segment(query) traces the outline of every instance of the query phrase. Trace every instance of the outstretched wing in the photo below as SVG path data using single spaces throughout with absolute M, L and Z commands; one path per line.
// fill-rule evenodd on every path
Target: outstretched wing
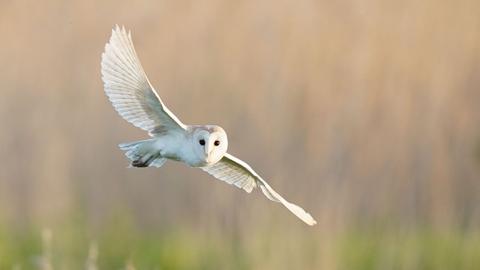
M 311 226 L 316 224 L 316 222 L 310 214 L 300 207 L 287 201 L 269 186 L 267 182 L 260 177 L 250 166 L 241 160 L 227 153 L 220 161 L 213 165 L 206 167 L 202 167 L 203 170 L 215 177 L 223 181 L 241 188 L 250 193 L 255 187 L 259 186 L 267 198 L 273 201 L 282 203 L 284 206 L 304 222 Z
M 105 48 L 102 58 L 101 67 L 102 79 L 104 83 L 104 90 L 116 111 L 126 120 L 134 125 L 147 131 L 153 136 L 157 133 L 168 130 L 175 129 L 185 129 L 186 127 L 163 103 L 158 95 L 150 83 L 144 71 L 136 54 L 132 41 L 130 32 L 127 33 L 124 27 L 121 28 L 117 25 L 112 31 L 111 37 Z

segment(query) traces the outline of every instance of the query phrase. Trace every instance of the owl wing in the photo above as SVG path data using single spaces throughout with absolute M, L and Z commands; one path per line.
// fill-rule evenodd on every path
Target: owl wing
M 117 25 L 112 31 L 111 38 L 105 47 L 105 51 L 102 55 L 101 70 L 105 92 L 117 112 L 126 120 L 134 125 L 147 131 L 152 136 L 161 132 L 173 129 L 181 129 L 185 130 L 186 126 L 165 106 L 149 81 L 144 71 L 136 54 L 131 37 L 131 33 L 126 31 L 124 27 L 121 28 Z
M 256 187 L 259 186 L 267 198 L 273 201 L 281 203 L 289 210 L 304 222 L 311 226 L 316 224 L 316 222 L 310 214 L 300 207 L 294 204 L 289 202 L 271 188 L 269 184 L 258 175 L 248 164 L 237 158 L 227 153 L 226 153 L 220 161 L 213 165 L 206 167 L 202 167 L 202 169 L 216 178 L 243 189 L 249 193 Z

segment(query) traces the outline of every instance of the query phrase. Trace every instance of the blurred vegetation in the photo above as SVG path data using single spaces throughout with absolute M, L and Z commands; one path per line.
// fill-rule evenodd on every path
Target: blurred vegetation
M 120 1 L 0 0 L 0 165 L 0 269 L 329 269 L 480 269 L 480 168 L 479 164 L 480 112 L 480 0 L 451 0 L 281 1 L 169 0 Z M 320 224 L 308 228 L 280 206 L 265 199 L 258 191 L 248 195 L 201 172 L 171 161 L 160 169 L 126 169 L 127 162 L 117 144 L 148 136 L 116 115 L 104 94 L 100 74 L 100 55 L 115 23 L 131 28 L 135 46 L 149 78 L 171 110 L 186 124 L 219 124 L 229 134 L 229 151 L 251 164 L 279 193 L 308 210 Z
M 45 230 L 41 233 L 33 230 L 18 232 L 2 230 L 0 246 L 0 269 L 84 269 L 88 270 L 101 269 L 264 269 L 272 266 L 262 261 L 263 255 L 276 257 L 274 248 L 261 248 L 252 254 L 252 244 L 230 236 L 214 237 L 205 235 L 195 229 L 171 228 L 166 230 L 145 232 L 131 226 L 126 221 L 116 220 L 116 222 L 106 226 L 96 240 L 92 240 L 81 225 L 63 226 L 60 231 Z M 337 269 L 420 269 L 424 270 L 455 269 L 469 269 L 474 270 L 480 268 L 480 234 L 457 231 L 442 232 L 429 228 L 399 231 L 387 228 L 383 230 L 356 229 L 339 232 L 329 236 L 330 247 L 321 250 L 329 256 L 328 266 Z M 289 269 L 293 264 L 308 270 L 311 262 L 316 260 L 312 256 L 311 244 L 307 238 L 298 240 L 301 247 L 297 252 L 304 253 L 305 262 L 292 264 L 287 262 L 290 257 L 278 257 L 279 269 Z M 255 232 L 250 236 L 257 239 L 259 246 L 267 245 L 268 238 L 274 236 L 264 237 L 268 232 Z M 256 268 L 251 264 L 257 259 Z

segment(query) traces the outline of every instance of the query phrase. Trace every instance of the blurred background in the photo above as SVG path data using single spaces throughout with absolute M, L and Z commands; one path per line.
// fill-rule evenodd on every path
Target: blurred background
M 251 1 L 208 0 L 204 1 L 26 1 L 1 0 L 0 5 L 0 169 L 0 269 L 353 269 L 480 269 L 480 2 L 475 0 L 337 1 Z M 123 25 L 132 30 L 134 44 L 149 78 L 167 105 L 186 124 L 219 124 L 229 133 L 229 151 L 252 165 L 276 190 L 311 213 L 318 220 L 318 226 L 308 227 L 279 205 L 268 201 L 258 190 L 249 195 L 202 172 L 171 161 L 160 169 L 127 169 L 128 162 L 116 145 L 148 136 L 119 117 L 104 94 L 100 73 L 100 56 L 115 24 Z

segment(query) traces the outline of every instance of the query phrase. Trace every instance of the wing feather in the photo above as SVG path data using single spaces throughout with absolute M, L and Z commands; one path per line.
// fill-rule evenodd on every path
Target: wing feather
M 135 51 L 131 37 L 131 33 L 126 31 L 124 27 L 116 26 L 112 31 L 112 35 L 109 41 L 106 45 L 102 58 L 101 69 L 105 92 L 117 112 L 126 120 L 134 125 L 147 131 L 153 136 L 160 131 L 172 129 L 185 129 L 186 127 L 164 104 L 150 83 L 142 67 Z
M 246 163 L 239 159 L 227 153 L 220 161 L 215 164 L 208 167 L 203 167 L 202 169 L 216 178 L 243 189 L 249 193 L 256 187 L 259 186 L 266 197 L 271 200 L 282 204 L 289 210 L 304 222 L 311 226 L 316 224 L 316 222 L 310 214 L 300 207 L 287 201 L 279 194 L 264 180 Z

